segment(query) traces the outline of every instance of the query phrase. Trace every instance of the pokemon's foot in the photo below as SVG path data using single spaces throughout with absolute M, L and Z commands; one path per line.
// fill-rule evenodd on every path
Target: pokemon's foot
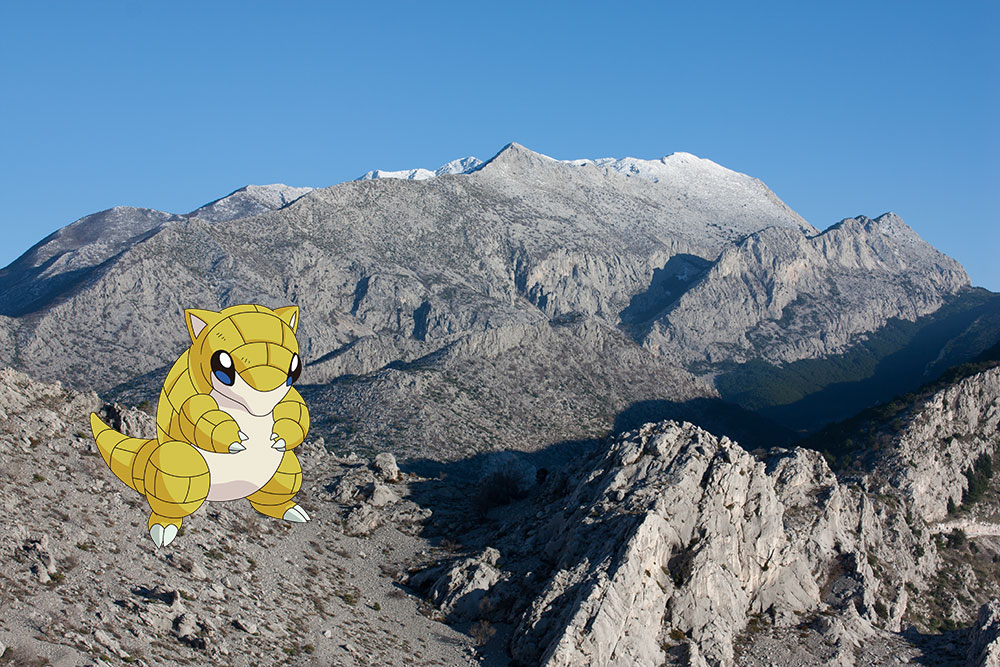
M 171 523 L 165 527 L 160 524 L 154 524 L 150 529 L 150 536 L 157 548 L 169 545 L 177 535 L 177 527 Z
M 237 453 L 245 450 L 247 448 L 243 444 L 234 442 L 230 445 L 228 449 L 229 453 Z
M 301 506 L 296 505 L 289 508 L 284 514 L 282 518 L 286 521 L 303 523 L 309 521 L 310 517 Z
M 286 451 L 286 444 L 284 440 L 279 438 L 279 439 L 275 440 L 271 446 L 275 449 L 279 451 Z

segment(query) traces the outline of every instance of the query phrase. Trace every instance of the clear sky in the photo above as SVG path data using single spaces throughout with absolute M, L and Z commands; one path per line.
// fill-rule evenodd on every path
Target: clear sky
M 546 2 L 173 2 L 93 2 L 5 2 L 0 10 L 0 266 L 7 264 L 43 236 L 84 215 L 119 204 L 185 212 L 249 183 L 325 186 L 357 177 L 369 169 L 433 168 L 467 154 L 487 159 L 511 140 L 559 159 L 603 156 L 653 158 L 683 150 L 760 178 L 809 221 L 821 229 L 845 217 L 896 211 L 923 237 L 964 264 L 975 283 L 1000 292 L 1000 2 Z

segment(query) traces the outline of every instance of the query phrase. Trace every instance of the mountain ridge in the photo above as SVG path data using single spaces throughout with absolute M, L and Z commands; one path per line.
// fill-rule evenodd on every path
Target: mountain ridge
M 309 382 L 322 385 L 343 376 L 367 377 L 395 364 L 408 364 L 457 343 L 472 356 L 485 350 L 476 340 L 519 338 L 522 330 L 568 321 L 589 321 L 627 333 L 633 343 L 615 337 L 609 351 L 634 345 L 678 370 L 679 385 L 658 395 L 633 396 L 622 388 L 595 424 L 610 424 L 627 400 L 683 401 L 697 393 L 690 378 L 712 382 L 733 365 L 760 359 L 778 365 L 839 354 L 860 344 L 894 317 L 912 321 L 954 300 L 969 281 L 960 266 L 925 243 L 895 215 L 844 220 L 820 231 L 796 214 L 758 180 L 682 153 L 659 161 L 684 177 L 654 181 L 590 163 L 577 165 L 552 159 L 512 143 L 473 171 L 424 180 L 383 178 L 351 181 L 307 191 L 270 192 L 268 211 L 230 219 L 152 213 L 121 233 L 61 251 L 62 263 L 42 267 L 26 258 L 0 280 L 0 333 L 14 344 L 7 356 L 44 380 L 85 381 L 103 392 L 172 361 L 170 351 L 186 344 L 180 315 L 185 307 L 221 308 L 239 302 L 298 303 L 304 312 L 300 338 Z M 991 343 L 979 334 L 965 337 L 976 345 Z M 135 229 L 145 229 L 143 238 L 128 236 Z M 951 356 L 961 362 L 964 347 Z

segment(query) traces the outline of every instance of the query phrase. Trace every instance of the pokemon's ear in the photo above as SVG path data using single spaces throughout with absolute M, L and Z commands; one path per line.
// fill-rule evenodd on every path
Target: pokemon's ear
M 293 333 L 297 331 L 299 307 L 297 306 L 289 306 L 275 309 L 274 313 L 287 324 L 292 329 Z
M 209 310 L 191 309 L 185 310 L 185 319 L 188 331 L 193 343 L 203 331 L 216 323 L 220 319 L 220 314 Z

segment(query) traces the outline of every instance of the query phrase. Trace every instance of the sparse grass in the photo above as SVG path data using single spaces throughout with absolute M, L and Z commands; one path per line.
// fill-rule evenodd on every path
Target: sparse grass
M 357 604 L 358 598 L 356 594 L 350 591 L 346 591 L 337 593 L 337 596 L 341 598 L 346 604 L 353 606 Z
M 485 619 L 481 619 L 472 625 L 470 629 L 470 634 L 473 638 L 478 646 L 485 646 L 496 633 L 496 629 Z

